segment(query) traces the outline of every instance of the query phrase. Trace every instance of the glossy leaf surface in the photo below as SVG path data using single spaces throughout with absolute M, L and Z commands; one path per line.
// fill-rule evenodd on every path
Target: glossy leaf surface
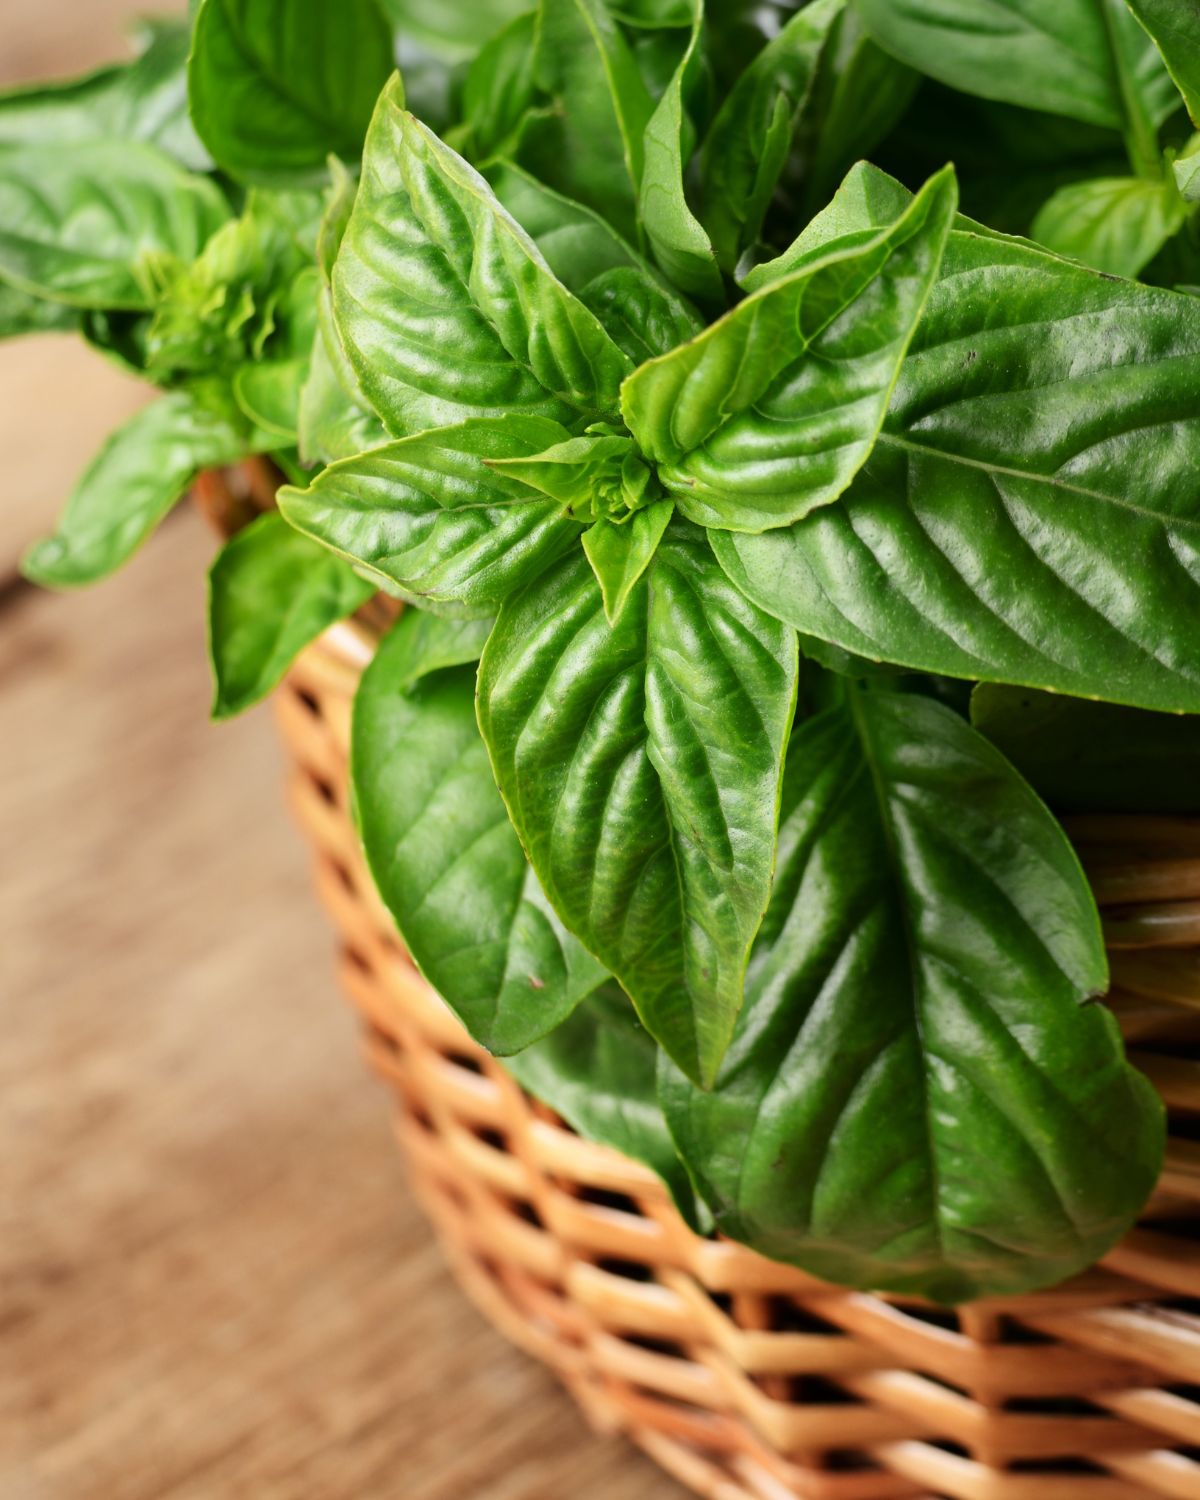
M 1060 828 L 1003 759 L 953 712 L 925 698 L 851 689 L 851 698 L 797 728 L 788 760 L 779 865 L 771 904 L 752 957 L 746 1010 L 713 1092 L 704 1095 L 670 1068 L 663 1072 L 661 1095 L 675 1138 L 723 1230 L 766 1254 L 844 1284 L 918 1294 L 947 1303 L 1050 1284 L 1088 1266 L 1126 1230 L 1156 1179 L 1163 1143 L 1163 1111 L 1155 1091 L 1126 1064 L 1115 1021 L 1102 1007 L 1081 1003 L 1106 985 L 1106 966 L 1097 915 L 1080 868 Z
M 1200 7 L 1195 0 L 1127 0 L 1130 9 L 1157 45 L 1169 72 L 1183 97 L 1193 122 L 1200 125 Z
M 501 1055 L 517 1051 L 554 1028 L 607 974 L 563 928 L 540 889 L 498 795 L 475 717 L 473 667 L 459 666 L 415 676 L 410 645 L 424 656 L 430 644 L 415 612 L 404 616 L 384 641 L 367 670 L 355 702 L 351 767 L 356 810 L 368 865 L 415 961 L 478 1042 Z
M 257 519 L 224 543 L 209 572 L 209 646 L 215 681 L 213 718 L 230 718 L 260 700 L 277 685 L 297 654 L 330 625 L 352 613 L 374 594 L 373 585 L 360 578 L 347 563 L 292 529 L 280 515 L 271 512 Z
M 1186 217 L 1184 204 L 1173 181 L 1126 177 L 1089 180 L 1062 188 L 1039 210 L 1031 231 L 1032 237 L 1058 253 L 1072 257 L 1097 270 L 1124 277 L 1134 277 L 1156 256 L 1168 239 L 1182 227 Z
M 608 626 L 597 581 L 579 549 L 503 605 L 481 663 L 478 714 L 501 791 L 543 886 L 566 923 L 621 981 L 652 1034 L 693 1078 L 711 1078 L 729 1038 L 741 1001 L 744 964 L 769 893 L 782 758 L 796 697 L 796 651 L 794 634 L 747 603 L 722 577 L 702 536 L 686 528 L 665 538 L 614 626 Z
M 655 502 L 633 514 L 625 524 L 618 524 L 608 519 L 600 518 L 583 535 L 582 546 L 600 586 L 606 617 L 612 625 L 616 623 L 632 591 L 650 564 L 674 512 L 674 503 L 668 500 Z
M 846 249 L 839 248 L 755 292 L 693 341 L 641 367 L 625 384 L 621 399 L 627 423 L 683 515 L 707 526 L 749 531 L 782 526 L 838 498 L 871 450 L 904 356 L 938 272 L 957 201 L 953 172 L 949 168 L 929 182 L 893 225 Z

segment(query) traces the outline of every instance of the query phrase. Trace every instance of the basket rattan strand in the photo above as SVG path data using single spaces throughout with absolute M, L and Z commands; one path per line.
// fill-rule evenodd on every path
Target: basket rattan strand
M 291 763 L 291 803 L 315 850 L 319 891 L 341 934 L 343 985 L 365 1020 L 368 1058 L 396 1093 L 396 1130 L 416 1187 L 464 1287 L 503 1333 L 555 1369 L 596 1425 L 625 1432 L 684 1483 L 711 1500 L 880 1500 L 931 1496 L 970 1500 L 1200 1500 L 1200 1062 L 1200 820 L 1077 818 L 1070 827 L 1103 905 L 1116 985 L 1110 998 L 1138 1062 L 1167 1100 L 1172 1124 L 1165 1176 L 1140 1226 L 1095 1270 L 1053 1291 L 947 1311 L 833 1288 L 735 1245 L 692 1235 L 651 1173 L 608 1149 L 584 1142 L 526 1094 L 474 1044 L 410 964 L 364 870 L 346 805 L 347 753 L 352 695 L 378 629 L 362 618 L 333 629 L 302 655 L 276 700 Z

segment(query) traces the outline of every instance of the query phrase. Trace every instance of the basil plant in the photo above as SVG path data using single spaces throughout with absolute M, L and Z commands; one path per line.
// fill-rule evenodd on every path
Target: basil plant
M 144 26 L 130 64 L 0 98 L 0 322 L 6 334 L 68 328 L 163 392 L 108 441 L 24 567 L 54 587 L 88 583 L 126 561 L 200 470 L 266 454 L 286 481 L 275 508 L 232 537 L 210 571 L 217 716 L 262 698 L 307 641 L 381 591 L 407 604 L 363 677 L 353 727 L 353 799 L 368 865 L 414 959 L 473 1036 L 580 1131 L 649 1163 L 693 1224 L 834 1281 L 948 1302 L 1053 1284 L 1100 1257 L 1134 1221 L 1162 1165 L 1164 1114 L 1102 1003 L 1108 970 L 1095 900 L 1054 810 L 1195 812 L 1200 693 L 1200 136 L 1200 9 L 1190 0 L 1061 0 L 1034 19 L 1024 0 L 712 0 L 340 0 L 201 0 L 190 21 Z

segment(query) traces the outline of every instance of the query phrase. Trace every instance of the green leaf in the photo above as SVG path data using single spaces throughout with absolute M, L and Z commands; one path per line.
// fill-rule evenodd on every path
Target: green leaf
M 755 242 L 791 148 L 794 132 L 832 26 L 844 9 L 845 0 L 816 0 L 791 18 L 780 33 L 755 58 L 725 98 L 705 142 L 702 160 L 703 220 L 722 266 L 732 273 L 743 250 Z
M 381 8 L 404 38 L 414 38 L 440 55 L 453 60 L 474 56 L 479 49 L 481 40 L 492 36 L 530 7 L 531 0 L 471 0 L 470 4 L 449 3 L 445 0 L 381 0 Z
M 1056 252 L 1076 259 L 1098 270 L 1120 276 L 1135 277 L 1183 225 L 1186 217 L 1184 204 L 1173 180 L 1127 177 L 1090 180 L 1062 187 L 1040 209 L 1031 228 L 1032 237 Z
M 702 535 L 686 528 L 665 538 L 614 626 L 608 626 L 597 581 L 579 548 L 503 604 L 480 666 L 478 715 L 497 779 L 515 826 L 549 897 L 564 921 L 621 981 L 648 1029 L 693 1078 L 711 1079 L 740 1008 L 745 961 L 769 895 L 782 758 L 796 701 L 796 637 L 750 605 L 724 580 Z
M 584 999 L 568 1018 L 543 1038 L 505 1061 L 505 1068 L 522 1087 L 556 1111 L 581 1137 L 607 1146 L 650 1167 L 667 1186 L 687 1223 L 703 1232 L 702 1211 L 670 1134 L 655 1092 L 657 1049 L 617 985 L 608 983 Z
M 870 460 L 841 499 L 787 528 L 755 537 L 713 533 L 714 549 L 732 579 L 759 604 L 800 629 L 865 657 L 950 676 L 1003 681 L 1168 711 L 1200 709 L 1200 515 L 1194 483 L 1200 455 L 1200 307 L 1193 299 L 1091 272 L 1018 240 L 965 229 L 952 231 L 941 270 Z
M 392 634 L 399 634 L 389 649 L 389 664 L 384 674 L 391 692 L 407 692 L 423 678 L 450 668 L 477 664 L 494 623 L 494 618 L 448 619 L 417 608 L 407 608 L 403 615 L 403 626 L 396 626 Z
M 551 109 L 525 131 L 520 159 L 545 183 L 598 211 L 627 239 L 637 236 L 636 206 L 643 165 L 643 139 L 654 105 L 629 47 L 602 0 L 540 0 L 536 69 L 539 86 L 551 99 Z
M 240 408 L 255 425 L 265 431 L 277 435 L 281 441 L 295 442 L 298 438 L 300 401 L 311 363 L 309 356 L 296 356 L 290 358 L 271 360 L 245 365 L 235 373 L 233 384 L 233 394 Z
M 26 291 L 83 307 L 141 309 L 150 305 L 151 297 L 140 268 L 150 258 L 161 255 L 192 261 L 211 234 L 229 217 L 229 208 L 217 187 L 207 179 L 187 173 L 158 149 L 135 142 L 75 141 L 68 150 L 57 144 L 23 144 L 0 148 L 0 278 Z
M 298 442 L 304 462 L 329 464 L 364 453 L 388 442 L 388 434 L 359 391 L 354 373 L 345 357 L 332 325 L 332 316 L 324 299 L 318 310 L 318 330 L 305 383 L 300 393 L 298 413 Z
M 641 367 L 623 386 L 622 403 L 626 421 L 683 515 L 703 525 L 749 531 L 782 526 L 838 498 L 871 450 L 903 359 L 938 271 L 957 200 L 953 171 L 948 168 L 930 181 L 893 224 L 847 249 L 839 248 L 756 292 L 693 341 Z
M 672 350 L 700 332 L 702 326 L 690 307 L 664 289 L 656 280 L 638 267 L 617 267 L 601 274 L 584 286 L 579 293 L 580 299 L 596 316 L 617 345 L 636 365 Z
M 685 110 L 685 93 L 690 93 L 703 61 L 700 46 L 704 23 L 704 0 L 692 0 L 692 29 L 688 46 L 645 128 L 643 140 L 643 166 L 638 199 L 639 215 L 656 260 L 678 288 L 709 306 L 724 306 L 724 286 L 713 247 L 705 230 L 688 205 L 684 184 L 684 172 L 694 132 Z
M 1152 127 L 1162 122 L 1176 105 L 1169 78 L 1155 50 L 1121 0 L 1054 0 L 1053 4 L 1030 4 L 1028 0 L 852 0 L 875 39 L 899 60 L 959 90 L 1128 132 L 1143 118 Z
M 411 638 L 424 630 L 416 613 L 406 613 L 385 639 L 363 677 L 354 706 L 351 765 L 354 800 L 367 863 L 416 963 L 479 1043 L 500 1055 L 520 1050 L 559 1024 L 582 998 L 606 979 L 605 972 L 562 927 L 539 887 L 498 795 L 474 716 L 474 667 L 461 666 L 416 676 L 410 654 Z M 417 639 L 423 668 L 428 639 Z
M 0 280 L 0 339 L 32 333 L 55 331 L 80 331 L 81 312 L 78 308 L 32 295 Z
M 1172 163 L 1173 176 L 1180 195 L 1188 203 L 1200 202 L 1200 136 L 1194 136 L 1180 155 Z
M 469 133 L 472 160 L 479 162 L 501 154 L 515 138 L 523 120 L 536 98 L 535 73 L 537 12 L 530 10 L 513 21 L 480 49 L 470 65 L 463 86 L 461 114 L 463 125 Z
M 392 36 L 374 0 L 343 0 L 335 7 L 312 5 L 309 0 L 204 0 L 196 16 L 188 79 L 193 121 L 211 155 L 224 170 L 242 181 L 275 184 L 321 180 L 329 153 L 356 159 L 378 94 L 392 69 Z
M 333 273 L 334 312 L 340 338 L 365 393 L 389 430 L 398 436 L 476 416 L 513 412 L 565 421 L 611 418 L 617 411 L 617 388 L 630 363 L 592 315 L 554 276 L 533 241 L 502 207 L 483 178 L 404 110 L 395 84 L 384 92 L 368 137 L 359 191 Z
M 132 555 L 190 485 L 199 469 L 235 462 L 247 451 L 247 439 L 227 414 L 184 390 L 161 397 L 138 412 L 111 435 L 72 491 L 55 534 L 32 545 L 22 561 L 22 571 L 33 583 L 62 588 L 87 584 L 111 573 Z
M 267 695 L 280 681 L 298 653 L 328 627 L 352 613 L 372 596 L 374 586 L 360 578 L 347 563 L 293 530 L 279 514 L 262 515 L 228 540 L 219 552 L 209 572 L 209 648 L 215 683 L 213 718 L 226 719 L 240 713 Z
M 590 433 L 585 436 L 570 438 L 534 455 L 484 460 L 489 468 L 507 479 L 514 480 L 554 500 L 573 518 L 588 521 L 607 517 L 621 523 L 661 494 L 652 474 L 629 437 L 615 433 Z
M 564 430 L 543 419 L 514 416 L 470 421 L 394 442 L 326 468 L 306 491 L 281 490 L 278 505 L 292 525 L 365 568 L 384 588 L 436 611 L 457 615 L 494 613 L 504 599 L 572 546 L 582 527 L 563 516 L 557 502 L 532 497 L 525 486 L 484 465 L 483 461 L 533 455 L 567 437 Z
M 1057 812 L 1191 815 L 1200 813 L 1200 785 L 1195 770 L 1200 761 L 1200 718 L 1156 713 L 1019 688 L 985 683 L 975 687 L 971 700 L 971 721 L 1016 767 Z
M 744 1016 L 712 1093 L 702 1094 L 672 1069 L 663 1069 L 660 1093 L 676 1142 L 723 1232 L 830 1281 L 953 1302 L 1050 1285 L 1092 1264 L 1126 1231 L 1156 1180 L 1163 1147 L 1163 1111 L 1155 1091 L 1126 1064 L 1114 1018 L 1100 1006 L 1080 1004 L 1107 984 L 1105 957 L 1095 906 L 1073 852 L 1046 809 L 997 752 L 949 709 L 920 697 L 851 690 L 845 702 L 798 727 L 788 756 L 778 875 L 750 968 Z
M 656 502 L 632 514 L 626 525 L 601 517 L 585 532 L 582 541 L 584 551 L 600 586 L 606 618 L 612 626 L 616 624 L 634 588 L 650 564 L 674 512 L 674 503 L 668 500 Z
M 1172 79 L 1182 95 L 1193 123 L 1200 125 L 1200 7 L 1195 0 L 1127 0 L 1129 7 L 1156 45 Z

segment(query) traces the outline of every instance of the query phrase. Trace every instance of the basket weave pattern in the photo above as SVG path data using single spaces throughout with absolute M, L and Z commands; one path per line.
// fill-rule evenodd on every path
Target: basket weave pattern
M 596 1425 L 625 1432 L 679 1479 L 709 1500 L 1160 1500 L 1200 1500 L 1200 1062 L 1200 822 L 1143 818 L 1078 819 L 1070 826 L 1103 907 L 1114 975 L 1113 1006 L 1138 1062 L 1169 1104 L 1172 1127 L 1165 1176 L 1139 1227 L 1099 1267 L 1054 1291 L 945 1310 L 833 1288 L 736 1245 L 691 1234 L 653 1174 L 611 1150 L 580 1140 L 471 1041 L 408 960 L 363 866 L 345 802 L 352 693 L 377 637 L 365 617 L 331 630 L 301 657 L 276 700 L 291 765 L 290 802 L 315 850 L 319 891 L 342 937 L 341 981 L 365 1020 L 368 1059 L 396 1093 L 396 1128 L 415 1186 L 463 1286 L 505 1335 L 554 1368 Z

